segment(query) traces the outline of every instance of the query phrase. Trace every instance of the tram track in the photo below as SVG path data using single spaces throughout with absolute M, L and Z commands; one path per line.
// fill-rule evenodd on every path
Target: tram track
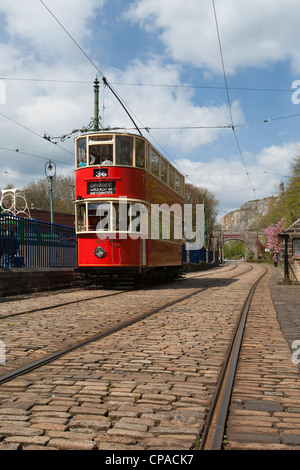
M 7 314 L 0 317 L 0 320 L 18 316 L 26 315 L 30 313 L 34 313 L 63 307 L 70 305 L 88 301 L 93 300 L 115 296 L 125 293 L 127 292 L 125 291 L 118 291 L 120 292 L 115 292 L 107 294 L 94 296 L 95 297 L 90 297 L 64 302 L 58 304 L 54 304 L 46 306 L 36 308 L 32 309 L 27 309 L 23 311 L 12 313 Z
M 267 272 L 267 268 L 261 276 L 255 283 L 248 296 L 243 307 L 237 328 L 228 352 L 220 377 L 212 403 L 201 438 L 199 450 L 222 450 L 223 444 L 225 426 L 229 407 L 233 384 L 243 337 L 245 327 L 248 313 L 253 296 L 258 285 Z
M 202 287 L 188 294 L 166 303 L 150 310 L 131 319 L 109 329 L 108 330 L 79 342 L 68 347 L 57 351 L 40 359 L 18 368 L 0 376 L 0 385 L 10 381 L 20 376 L 28 373 L 60 358 L 91 343 L 98 341 L 141 321 L 165 309 L 173 306 L 207 290 L 214 287 L 223 285 L 227 283 L 228 279 L 222 280 L 206 287 Z M 229 279 L 230 279 L 246 274 L 253 269 L 251 266 L 243 273 L 239 273 Z M 106 297 L 113 295 L 109 293 Z M 39 310 L 37 308 L 34 312 Z M 194 279 L 197 276 L 193 276 Z M 100 296 L 101 299 L 104 296 Z M 62 305 L 57 305 L 58 307 Z M 117 293 L 121 294 L 122 292 Z
M 101 295 L 91 296 L 93 297 L 78 298 L 74 300 L 65 302 L 61 302 L 56 304 L 50 304 L 45 306 L 34 308 L 29 309 L 29 308 L 25 309 L 22 311 L 5 314 L 0 315 L 0 322 L 11 317 L 26 315 L 33 313 L 40 312 L 53 309 L 64 307 L 70 305 L 88 301 L 93 300 L 116 296 L 127 293 L 132 291 L 124 290 L 117 290 L 116 292 L 106 293 L 102 293 Z M 199 273 L 200 272 L 188 273 L 190 278 L 195 278 L 204 277 L 207 273 L 207 271 Z M 237 265 L 233 265 L 235 266 L 230 266 L 229 270 L 226 272 L 236 269 Z M 180 282 L 185 279 L 179 279 L 173 282 Z M 151 289 L 151 287 L 143 288 L 143 290 Z M 5 300 L 1 300 L 0 304 L 5 302 Z
M 218 383 L 218 390 L 225 388 L 230 399 L 230 379 L 228 380 L 227 375 L 234 375 L 234 367 L 232 364 L 235 360 L 225 358 L 227 349 L 230 351 L 235 351 L 234 355 L 238 355 L 239 346 L 235 344 L 240 342 L 243 334 L 241 325 L 246 322 L 247 312 L 256 287 L 266 273 L 261 274 L 261 269 L 258 271 L 259 278 L 257 279 L 257 270 L 248 265 L 244 269 L 234 270 L 234 276 L 233 273 L 226 279 L 223 278 L 215 279 L 209 286 L 195 290 L 186 295 L 177 298 L 149 310 L 147 312 L 104 332 L 89 338 L 73 346 L 59 350 L 37 361 L 34 361 L 20 368 L 17 368 L 0 377 L 0 385 L 3 385 L 2 391 L 3 403 L 5 407 L 11 399 L 14 401 L 18 395 L 20 397 L 19 400 L 27 401 L 23 393 L 26 393 L 26 384 L 32 384 L 32 391 L 28 390 L 29 401 L 33 396 L 34 391 L 46 390 L 47 382 L 49 385 L 54 380 L 53 385 L 44 396 L 50 397 L 47 400 L 59 403 L 67 402 L 68 399 L 64 399 L 65 393 L 70 396 L 70 377 L 77 377 L 76 385 L 74 387 L 75 394 L 69 403 L 82 402 L 82 406 L 87 399 L 87 404 L 90 400 L 92 404 L 94 395 L 92 390 L 103 390 L 104 396 L 108 398 L 99 401 L 102 405 L 98 405 L 104 408 L 108 407 L 107 417 L 97 424 L 96 421 L 89 421 L 89 418 L 84 426 L 92 432 L 93 426 L 107 426 L 107 434 L 103 442 L 103 432 L 100 432 L 101 446 L 96 439 L 94 441 L 91 434 L 87 434 L 81 445 L 84 446 L 87 438 L 90 435 L 89 444 L 91 447 L 101 449 L 106 442 L 112 447 L 118 435 L 124 435 L 134 431 L 129 430 L 135 421 L 137 424 L 137 418 L 123 418 L 119 421 L 117 413 L 114 419 L 114 406 L 111 409 L 108 404 L 111 401 L 116 403 L 118 395 L 121 397 L 124 394 L 124 416 L 126 417 L 126 402 L 125 391 L 134 377 L 135 364 L 142 363 L 142 357 L 146 356 L 142 352 L 146 348 L 151 354 L 151 350 L 157 359 L 151 368 L 149 365 L 152 361 L 145 361 L 145 367 L 141 369 L 140 375 L 135 374 L 136 380 L 134 379 L 136 390 L 132 392 L 137 397 L 140 392 L 143 398 L 135 398 L 137 409 L 145 409 L 149 406 L 149 411 L 152 408 L 148 405 L 147 396 L 149 401 L 152 396 L 155 404 L 160 396 L 161 403 L 173 403 L 174 408 L 164 407 L 165 413 L 170 413 L 170 416 L 179 417 L 182 415 L 182 418 L 188 415 L 193 416 L 193 423 L 202 416 L 203 424 L 198 426 L 198 435 L 201 443 L 200 447 L 197 448 L 194 440 L 191 440 L 189 448 L 194 450 L 222 449 L 225 423 L 223 427 L 219 424 L 219 418 L 216 419 L 213 413 L 216 409 L 221 409 L 226 421 L 228 405 L 224 404 L 224 399 L 218 404 L 214 397 L 214 391 Z M 229 302 L 225 302 L 227 311 L 221 323 L 224 324 L 224 319 L 228 318 L 230 327 L 224 335 L 219 336 L 217 327 L 216 335 L 210 333 L 215 320 L 218 323 L 218 316 L 213 315 L 212 324 L 203 324 L 202 336 L 199 336 L 198 328 L 190 330 L 191 322 L 186 334 L 183 332 L 179 313 L 187 310 L 187 312 L 194 310 L 195 307 L 201 302 L 201 296 L 192 300 L 192 297 L 203 293 L 203 301 L 207 307 L 204 307 L 204 311 L 206 311 L 204 318 L 209 318 L 210 312 L 213 314 L 213 307 L 218 297 L 218 292 L 222 292 L 224 299 L 228 297 Z M 50 439 L 49 447 L 60 445 L 59 439 L 56 441 L 52 440 L 51 435 L 55 435 L 55 431 L 47 431 L 49 425 L 36 424 L 38 419 L 45 421 L 44 418 L 38 418 L 38 411 L 40 410 L 42 415 L 46 413 L 46 407 L 36 406 L 26 414 L 32 425 L 32 433 L 37 428 L 45 429 L 43 437 L 39 438 L 43 443 Z M 194 343 L 195 350 L 191 358 L 194 357 L 196 360 L 197 350 L 202 351 L 204 356 L 202 356 L 197 368 L 197 379 L 196 374 L 193 374 L 193 362 L 188 361 L 190 354 L 187 354 L 186 359 L 180 357 L 173 362 L 171 359 L 173 347 L 177 350 L 177 342 L 171 345 L 177 336 L 176 332 L 179 333 L 179 337 L 188 342 L 182 342 L 182 348 L 188 352 Z M 61 445 L 72 448 L 72 442 L 67 443 L 68 436 L 76 438 L 76 433 L 71 432 L 77 422 L 83 424 L 83 421 L 78 421 L 80 419 L 80 413 L 83 413 L 86 408 L 84 406 L 81 412 L 79 408 L 72 408 L 69 415 L 70 422 L 66 425 L 66 432 L 56 433 L 57 437 L 60 434 L 60 439 L 66 439 L 61 441 Z M 158 420 L 156 424 L 150 425 L 148 440 L 145 432 L 141 433 L 141 440 L 157 442 L 160 431 L 163 435 L 167 421 L 162 420 L 167 419 L 167 414 L 165 418 L 163 411 L 152 418 L 149 416 L 146 420 L 151 423 L 152 419 Z M 177 437 L 178 443 L 187 441 L 187 436 L 194 434 L 194 429 L 196 433 L 196 425 L 186 421 L 187 429 L 178 424 L 179 428 L 175 428 L 177 433 L 183 432 L 182 437 Z M 83 364 L 87 364 L 87 361 L 91 360 L 91 366 L 93 362 L 97 363 L 97 367 L 92 366 L 91 371 L 95 371 L 95 374 L 87 375 L 87 383 L 84 383 L 85 368 L 80 372 L 76 373 L 80 361 L 83 360 Z M 167 373 L 164 378 L 167 380 L 166 384 L 174 384 L 174 389 L 172 385 L 167 393 L 168 389 L 160 385 L 164 380 L 163 377 L 164 364 L 170 354 L 171 361 L 169 366 L 165 365 Z M 203 344 L 203 338 L 205 346 L 199 344 L 190 342 L 192 338 L 188 332 L 194 332 L 195 338 L 199 338 Z M 137 329 L 131 327 L 126 334 L 122 333 L 113 337 L 114 333 L 122 332 L 126 328 L 139 322 L 140 324 Z M 197 412 L 197 401 L 204 404 L 207 399 L 206 412 L 204 410 Z M 167 319 L 173 318 L 175 321 L 174 338 Z M 152 389 L 150 382 L 151 372 L 153 375 L 154 383 L 157 384 L 158 390 Z M 161 345 L 162 351 L 155 346 L 156 339 L 165 339 Z M 186 370 L 190 380 L 182 382 L 181 375 Z M 217 423 L 217 431 L 213 431 L 213 438 L 207 430 L 211 433 L 212 423 L 215 421 Z M 17 392 L 11 398 L 5 400 L 6 393 L 9 394 L 12 389 Z M 116 359 L 120 350 L 122 360 L 118 368 Z M 237 332 L 235 337 L 239 337 L 239 340 L 230 340 L 231 335 L 235 329 Z M 240 291 L 244 298 L 232 304 L 233 299 L 240 295 Z M 222 337 L 226 348 L 219 348 L 218 344 Z M 163 315 L 158 315 L 151 320 L 149 317 L 166 309 Z M 166 341 L 170 340 L 170 350 L 167 349 L 164 352 Z M 232 316 L 229 314 L 231 304 L 236 309 Z M 158 327 L 163 329 L 160 334 L 160 328 L 158 332 L 153 331 L 153 326 L 158 325 Z M 210 343 L 212 347 L 212 340 L 215 338 L 218 339 L 210 352 Z M 228 367 L 219 366 L 219 361 L 222 357 L 222 364 L 230 364 Z M 55 407 L 47 407 L 47 414 L 55 410 Z M 62 379 L 59 378 L 56 371 L 62 371 Z M 91 389 L 92 394 L 90 397 L 85 390 Z M 225 391 L 217 392 L 217 395 L 226 395 Z M 133 410 L 133 405 L 127 404 L 128 410 Z M 13 439 L 18 442 L 18 431 Z M 220 315 L 222 315 L 222 307 L 217 308 Z M 132 345 L 128 349 L 122 349 L 127 344 Z M 138 344 L 145 344 L 142 349 L 139 349 Z M 162 354 L 166 354 L 165 359 L 160 359 Z M 55 361 L 66 356 L 66 360 Z M 127 364 L 126 357 L 132 357 Z M 11 424 L 12 430 L 7 432 L 14 432 L 13 424 Z M 208 291 L 211 288 L 214 294 L 212 295 Z M 102 346 L 100 341 L 107 337 L 106 341 L 103 341 Z M 191 391 L 187 394 L 186 393 L 191 385 Z M 37 371 L 27 377 L 26 374 Z M 66 384 L 64 386 L 63 381 L 66 376 Z M 85 387 L 78 393 L 79 387 Z M 134 435 L 138 435 L 138 426 Z M 104 377 L 98 382 L 97 377 Z M 154 395 L 147 395 L 147 390 Z M 159 370 L 162 369 L 162 376 L 160 376 Z M 198 391 L 196 384 L 201 385 Z M 234 305 L 239 305 L 238 311 Z M 173 317 L 173 311 L 178 313 Z M 145 442 L 145 449 L 149 448 Z M 147 339 L 147 334 L 150 333 L 150 337 Z M 214 358 L 216 353 L 219 359 Z M 47 366 L 43 371 L 42 366 Z M 24 433 L 29 424 L 24 428 Z M 167 338 L 168 334 L 170 332 L 170 338 Z M 74 353 L 68 357 L 68 353 Z M 181 348 L 179 341 L 179 352 Z M 244 277 L 247 273 L 249 277 Z M 215 300 L 211 300 L 214 295 Z M 136 347 L 134 338 L 136 337 Z M 217 375 L 221 378 L 217 380 Z M 219 435 L 215 437 L 215 432 Z M 9 438 L 4 440 L 9 442 Z M 21 438 L 20 442 L 26 438 Z M 218 440 L 217 447 L 215 441 Z M 238 278 L 238 284 L 235 281 Z M 206 346 L 206 340 L 209 344 Z M 17 380 L 23 376 L 23 379 Z M 21 391 L 24 386 L 24 392 Z M 159 390 L 161 387 L 161 396 Z M 144 421 L 141 417 L 141 423 Z M 145 323 L 144 320 L 149 318 Z M 92 346 L 95 342 L 96 346 Z M 126 375 L 126 371 L 130 372 Z M 120 403 L 123 403 L 120 398 Z M 135 355 L 134 351 L 138 353 Z M 201 384 L 208 384 L 203 386 Z M 89 427 L 91 423 L 92 428 Z M 98 340 L 100 343 L 97 345 Z M 50 363 L 54 362 L 51 366 Z M 176 438 L 173 439 L 174 443 Z M 157 381 L 154 378 L 157 377 Z

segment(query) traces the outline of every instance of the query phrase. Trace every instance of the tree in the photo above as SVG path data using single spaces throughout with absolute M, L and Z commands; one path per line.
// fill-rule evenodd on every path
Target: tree
M 272 198 L 270 204 L 267 214 L 263 217 L 260 220 L 256 226 L 259 229 L 265 228 L 273 224 L 275 224 L 284 217 L 285 221 L 285 227 L 287 227 L 300 218 L 300 155 L 293 160 L 285 190 L 280 194 L 278 198 Z
M 209 244 L 216 221 L 217 215 L 217 210 L 218 202 L 216 199 L 214 194 L 206 188 L 194 186 L 193 184 L 187 183 L 185 185 L 185 204 L 192 204 L 193 206 L 197 204 L 205 204 L 204 209 L 205 215 L 206 235 L 206 239 Z M 193 229 L 196 228 L 194 224 Z
M 53 208 L 54 212 L 72 214 L 74 214 L 74 176 L 56 176 L 53 181 Z M 32 204 L 38 209 L 49 211 L 50 206 L 50 202 L 49 181 L 47 179 L 40 181 L 31 183 L 24 188 L 26 192 L 26 199 L 30 208 Z
M 293 162 L 290 175 L 285 194 L 285 212 L 288 218 L 287 225 L 291 225 L 294 221 L 300 218 L 300 157 L 297 157 Z

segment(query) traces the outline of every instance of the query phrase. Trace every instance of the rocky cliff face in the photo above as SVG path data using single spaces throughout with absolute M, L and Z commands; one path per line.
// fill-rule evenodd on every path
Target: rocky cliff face
M 221 218 L 220 221 L 222 228 L 222 230 L 229 231 L 239 232 L 253 228 L 253 224 L 262 216 L 266 215 L 270 202 L 275 200 L 273 197 L 269 197 L 260 200 L 250 201 L 243 204 L 238 210 L 230 212 Z

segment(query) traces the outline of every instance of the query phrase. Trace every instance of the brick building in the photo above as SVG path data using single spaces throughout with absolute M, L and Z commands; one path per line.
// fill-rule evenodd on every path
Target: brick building
M 75 216 L 71 214 L 67 214 L 59 213 L 54 212 L 53 216 L 53 220 L 54 224 L 55 224 L 74 227 L 75 225 Z M 30 209 L 30 214 L 31 218 L 35 219 L 40 221 L 51 222 L 51 216 L 50 212 L 38 209 Z

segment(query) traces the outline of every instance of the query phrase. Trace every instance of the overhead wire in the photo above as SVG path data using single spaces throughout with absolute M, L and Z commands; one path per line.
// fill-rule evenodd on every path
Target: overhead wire
M 115 82 L 111 82 L 111 85 L 145 87 L 154 87 L 177 88 L 207 89 L 217 90 L 216 89 L 222 90 L 226 90 L 225 86 L 207 85 L 184 85 L 180 84 L 144 83 L 137 83 Z M 86 84 L 90 84 L 94 83 L 91 80 L 87 81 L 82 80 L 50 79 L 31 78 L 13 77 L 0 77 L 0 80 L 13 81 L 28 81 L 39 82 L 62 83 Z M 291 93 L 291 89 L 270 88 L 248 87 L 238 87 L 228 86 L 228 90 L 245 91 L 251 91 L 274 92 L 286 92 Z
M 42 4 L 61 27 L 69 37 L 80 50 L 84 55 L 87 59 L 100 74 L 104 83 L 111 91 L 120 103 L 123 108 L 133 123 L 139 133 L 141 134 L 140 130 L 139 129 L 134 120 L 130 114 L 125 104 L 122 99 L 121 99 L 117 93 L 107 81 L 106 78 L 100 69 L 79 44 L 67 30 L 54 14 L 47 6 L 44 2 L 43 0 L 39 0 Z
M 20 177 L 28 179 L 31 179 L 35 181 L 44 181 L 41 179 L 37 179 L 36 177 L 32 177 L 22 174 L 23 175 L 16 173 L 10 172 L 8 171 L 0 170 L 0 173 L 9 175 L 14 176 Z
M 102 77 L 103 83 L 107 86 L 117 99 L 133 123 L 137 131 L 142 135 L 140 129 L 135 122 L 133 118 L 128 110 L 128 106 L 124 103 L 122 99 L 109 83 L 103 73 L 95 63 L 67 30 L 54 14 L 42 0 L 40 2 L 47 10 L 55 20 L 79 49 L 98 72 Z M 227 82 L 223 58 L 221 43 L 220 38 L 217 18 L 214 0 L 213 1 L 213 5 L 214 11 L 217 30 L 220 50 L 223 70 L 226 91 L 229 108 L 230 113 L 231 125 L 226 127 L 232 128 L 235 137 L 236 143 L 240 153 L 246 172 L 255 195 L 255 190 L 252 184 L 244 159 L 235 131 L 235 127 L 233 121 L 231 105 L 229 95 L 229 88 Z M 149 134 L 149 128 L 143 127 Z M 151 135 L 155 142 L 158 143 L 156 139 Z M 178 164 L 175 165 L 179 168 Z M 168 155 L 169 158 L 173 159 Z M 161 149 L 162 147 L 159 145 Z
M 79 49 L 98 72 L 102 77 L 103 84 L 107 86 L 117 99 L 127 114 L 134 125 L 136 130 L 138 131 L 141 136 L 142 136 L 140 129 L 135 122 L 133 118 L 130 113 L 131 112 L 133 114 L 131 110 L 129 113 L 129 108 L 118 94 L 112 87 L 108 82 L 106 78 L 102 72 L 92 59 L 88 55 L 78 43 L 67 30 L 58 19 L 54 14 L 47 6 L 43 0 L 40 0 L 41 3 L 47 10 L 55 20 L 62 28 L 66 33 L 69 37 Z M 146 129 L 149 134 L 149 132 L 146 127 L 142 125 L 144 129 Z M 179 168 L 177 164 L 175 165 Z
M 48 161 L 50 159 L 48 158 L 24 152 L 18 149 L 9 149 L 4 147 L 0 147 L 0 149 L 6 151 L 15 153 L 27 156 L 34 158 L 36 158 Z M 55 159 L 56 162 L 65 165 L 69 165 L 73 166 L 73 164 L 62 161 Z
M 66 149 L 60 146 L 53 142 L 44 134 L 44 136 L 41 135 L 29 128 L 18 122 L 12 118 L 0 112 L 0 115 L 10 121 L 28 131 L 38 137 L 48 141 L 52 144 L 56 145 L 57 147 L 73 156 L 74 154 Z
M 183 88 L 206 89 L 213 89 L 226 90 L 226 87 L 218 86 L 194 85 L 163 84 L 153 84 L 133 83 L 115 82 L 111 82 L 112 85 L 127 86 L 154 87 Z M 28 81 L 39 82 L 62 83 L 85 84 L 92 84 L 92 81 L 76 80 L 48 79 L 27 78 L 13 77 L 0 77 L 0 80 L 13 81 Z M 177 127 L 154 127 L 150 126 L 146 127 L 140 127 L 140 129 L 148 130 L 150 129 L 155 130 L 159 130 L 194 129 L 219 128 L 232 128 L 229 124 L 228 126 L 193 126 L 187 127 L 183 126 Z M 227 90 L 246 91 L 278 92 L 286 92 L 291 93 L 291 89 L 269 88 L 236 87 L 229 87 L 228 85 Z M 270 118 L 262 118 L 262 120 L 255 122 L 260 124 L 296 117 L 300 117 L 300 113 Z M 245 124 L 235 124 L 235 128 L 243 126 Z M 249 122 L 248 125 L 253 123 Z
M 221 41 L 218 23 L 218 19 L 214 0 L 212 0 L 215 21 L 218 40 L 220 54 L 224 80 L 226 91 L 227 100 L 228 104 L 231 123 L 232 128 L 235 141 L 240 155 L 245 169 L 246 174 L 248 178 L 256 200 L 256 194 L 255 189 L 252 183 L 249 172 L 247 168 L 243 154 L 235 131 L 235 127 L 233 119 L 231 103 L 229 93 L 229 89 L 228 87 L 226 73 L 224 61 Z
M 255 190 L 252 183 L 237 136 L 235 130 L 238 125 L 234 125 L 232 110 L 229 94 L 229 90 L 242 90 L 247 91 L 251 90 L 262 91 L 281 91 L 290 92 L 290 90 L 261 88 L 239 87 L 229 87 L 227 81 L 220 36 L 217 15 L 214 0 L 212 0 L 216 25 L 224 79 L 226 92 L 230 115 L 231 124 L 224 126 L 205 126 L 183 127 L 178 128 L 172 127 L 138 127 L 130 113 L 127 106 L 119 95 L 108 82 L 100 68 L 98 66 L 89 56 L 59 20 L 49 8 L 43 0 L 40 0 L 41 3 L 79 49 L 96 70 L 101 74 L 104 85 L 107 86 L 118 100 L 126 112 L 133 123 L 137 131 L 141 134 L 140 129 L 143 129 L 150 133 L 150 129 L 160 130 L 165 129 L 195 129 L 218 128 L 231 128 L 233 132 L 237 147 L 240 155 L 247 175 L 254 193 L 255 195 Z M 174 87 L 183 88 L 224 89 L 224 87 L 212 86 L 188 85 L 175 85 L 153 84 L 138 84 L 116 83 L 111 83 L 114 84 L 132 86 Z M 58 82 L 73 83 L 92 83 L 88 81 L 70 80 L 38 79 L 23 78 L 14 80 L 23 80 Z M 38 134 L 4 115 L 0 113 L 3 116 L 40 137 Z M 263 122 L 270 122 L 271 120 L 282 119 L 293 116 L 286 116 L 286 117 L 263 120 Z M 44 137 L 51 142 L 50 138 L 44 135 Z M 8 77 L 7 80 L 13 80 L 15 79 Z M 73 155 L 72 153 L 61 147 L 64 150 Z M 57 142 L 52 142 L 53 143 L 57 146 Z

